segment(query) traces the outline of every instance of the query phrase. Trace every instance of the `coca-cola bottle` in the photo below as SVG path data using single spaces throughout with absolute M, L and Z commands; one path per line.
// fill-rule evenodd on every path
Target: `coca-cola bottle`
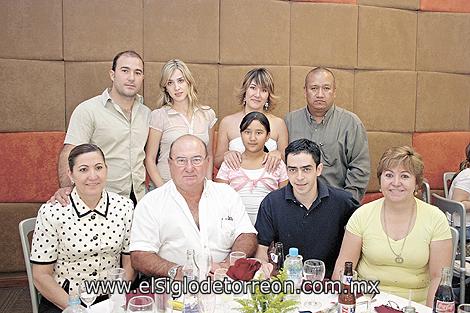
M 276 242 L 270 246 L 270 248 L 268 252 L 269 264 L 270 262 L 273 266 L 272 276 L 277 275 L 284 265 L 284 255 L 283 244 L 280 242 Z
M 455 313 L 455 299 L 452 288 L 451 284 L 452 272 L 449 267 L 443 267 L 441 273 L 441 278 L 440 283 L 435 294 L 433 305 L 433 313 Z
M 338 313 L 354 313 L 356 304 L 356 297 L 351 288 L 351 284 L 353 277 L 353 266 L 352 262 L 345 262 L 344 270 L 341 279 L 341 289 L 338 298 Z

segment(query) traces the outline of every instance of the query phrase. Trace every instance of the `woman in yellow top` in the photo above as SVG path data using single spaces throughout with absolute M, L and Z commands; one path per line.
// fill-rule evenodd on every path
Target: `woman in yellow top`
M 446 216 L 437 208 L 418 199 L 414 196 L 423 179 L 423 163 L 421 157 L 408 146 L 389 148 L 382 156 L 379 162 L 377 173 L 380 183 L 381 191 L 384 197 L 360 207 L 351 217 L 347 225 L 341 249 L 336 263 L 333 279 L 338 279 L 345 261 L 352 261 L 360 278 L 372 278 L 380 281 L 380 290 L 404 297 L 408 297 L 408 292 L 411 288 L 413 300 L 431 306 L 435 292 L 439 284 L 441 269 L 450 265 L 452 251 L 451 234 Z

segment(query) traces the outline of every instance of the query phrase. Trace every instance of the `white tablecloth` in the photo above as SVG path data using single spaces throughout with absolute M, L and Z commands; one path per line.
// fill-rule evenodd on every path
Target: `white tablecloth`
M 397 296 L 382 292 L 376 296 L 372 305 L 374 307 L 379 306 L 383 304 L 387 304 L 388 300 L 392 300 L 398 304 L 401 308 L 408 305 L 408 300 Z M 332 303 L 337 301 L 337 295 L 333 294 L 323 294 L 319 295 L 315 295 L 315 300 L 322 303 L 322 307 L 318 309 L 318 311 L 331 307 Z M 117 312 L 111 312 L 111 306 L 110 300 L 107 300 L 90 307 L 90 313 L 115 313 Z M 428 307 L 418 303 L 412 302 L 412 306 L 416 308 L 416 313 L 431 313 L 432 309 Z M 356 312 L 358 313 L 365 312 L 367 307 L 366 303 L 356 306 Z M 230 308 L 226 312 L 237 312 L 230 309 L 235 308 L 239 305 L 234 300 L 229 303 Z M 170 313 L 173 311 L 171 309 L 167 309 L 166 313 Z M 363 298 L 359 298 L 357 302 L 362 302 Z M 305 308 L 299 307 L 300 310 Z M 176 310 L 173 312 L 181 312 Z M 214 311 L 219 313 L 219 310 Z M 311 298 L 311 295 L 307 296 Z M 304 297 L 305 295 L 301 296 Z

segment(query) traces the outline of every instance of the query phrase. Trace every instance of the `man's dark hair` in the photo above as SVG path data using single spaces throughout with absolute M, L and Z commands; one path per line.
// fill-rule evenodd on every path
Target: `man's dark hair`
M 287 159 L 289 154 L 293 154 L 306 153 L 311 155 L 317 168 L 320 163 L 320 159 L 321 153 L 320 147 L 314 142 L 308 139 L 302 138 L 303 139 L 299 139 L 292 142 L 286 147 L 285 152 L 285 159 L 287 164 Z
M 144 64 L 144 62 L 141 56 L 136 52 L 132 50 L 126 50 L 128 51 L 123 51 L 118 53 L 113 59 L 112 68 L 113 71 L 117 70 L 116 69 L 117 62 L 120 57 L 124 55 L 139 58 Z

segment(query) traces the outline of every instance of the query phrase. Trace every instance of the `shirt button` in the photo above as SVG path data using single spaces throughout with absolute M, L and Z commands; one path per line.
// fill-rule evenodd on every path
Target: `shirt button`
M 95 271 L 90 275 L 93 276 L 97 276 L 97 272 Z
M 98 255 L 98 253 L 96 253 L 92 256 L 97 257 Z
M 95 219 L 96 217 L 94 213 L 91 217 L 91 219 Z
M 96 234 L 93 238 L 93 240 L 97 240 L 98 238 L 98 236 Z

